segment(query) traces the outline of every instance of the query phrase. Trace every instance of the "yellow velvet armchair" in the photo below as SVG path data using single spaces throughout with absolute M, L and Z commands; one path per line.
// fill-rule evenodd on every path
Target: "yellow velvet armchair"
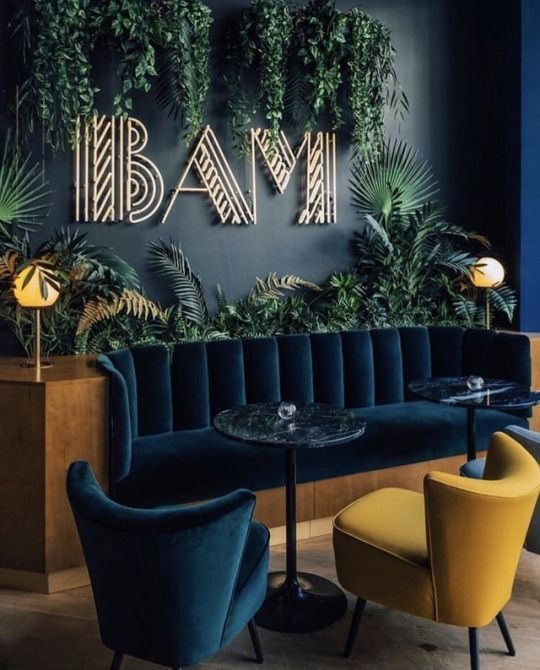
M 540 469 L 534 458 L 516 441 L 504 433 L 495 433 L 491 438 L 483 480 L 474 480 L 435 471 L 424 477 L 424 494 L 396 488 L 380 489 L 361 498 L 340 512 L 334 520 L 334 547 L 338 579 L 343 587 L 358 597 L 345 650 L 346 657 L 351 654 L 365 605 L 368 600 L 434 621 L 468 628 L 472 670 L 479 669 L 478 628 L 487 625 L 496 617 L 510 655 L 516 655 L 502 612 L 510 597 L 522 546 L 540 490 Z

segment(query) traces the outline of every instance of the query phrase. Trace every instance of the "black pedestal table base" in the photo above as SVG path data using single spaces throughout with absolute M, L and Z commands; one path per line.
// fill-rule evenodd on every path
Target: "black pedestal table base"
M 347 606 L 346 598 L 341 589 L 330 581 L 319 576 L 301 572 L 297 574 L 297 580 L 291 584 L 287 581 L 285 572 L 276 572 L 269 575 L 267 598 L 256 617 L 257 624 L 263 628 L 279 632 L 304 633 L 320 630 L 332 624 L 344 616 Z
M 267 598 L 255 618 L 256 622 L 260 627 L 280 632 L 305 633 L 320 630 L 340 619 L 346 612 L 346 597 L 339 587 L 327 579 L 308 573 L 297 573 L 296 520 L 296 450 L 335 445 L 349 441 L 363 434 L 366 424 L 350 411 L 315 403 L 303 404 L 290 423 L 280 417 L 275 404 L 250 405 L 221 412 L 214 420 L 215 429 L 229 437 L 262 444 L 280 446 L 285 450 L 286 498 L 286 571 L 269 574 Z

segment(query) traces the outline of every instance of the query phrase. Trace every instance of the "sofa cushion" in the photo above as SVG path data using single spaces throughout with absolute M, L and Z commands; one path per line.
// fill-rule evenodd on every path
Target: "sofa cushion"
M 116 485 L 115 495 L 122 503 L 134 506 L 150 506 L 205 499 L 220 495 L 239 487 L 260 490 L 284 485 L 284 453 L 281 448 L 250 445 L 227 439 L 209 428 L 137 438 L 133 443 L 131 472 Z M 365 434 L 356 440 L 340 446 L 298 450 L 298 482 L 304 482 L 445 457 L 464 453 L 466 449 L 466 410 L 424 401 L 415 401 L 354 410 L 367 422 Z M 479 451 L 485 449 L 491 434 L 516 421 L 515 417 L 493 410 L 477 411 L 477 446 Z

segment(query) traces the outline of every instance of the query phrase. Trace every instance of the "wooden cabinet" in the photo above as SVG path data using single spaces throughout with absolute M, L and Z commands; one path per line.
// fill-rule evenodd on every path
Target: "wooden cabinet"
M 108 384 L 106 376 L 98 370 L 92 357 L 69 357 L 57 358 L 55 366 L 39 371 L 20 367 L 20 359 L 0 358 L 0 586 L 46 592 L 52 592 L 88 584 L 88 578 L 75 526 L 65 491 L 66 473 L 70 463 L 78 459 L 89 460 L 102 484 L 107 481 L 108 397 Z

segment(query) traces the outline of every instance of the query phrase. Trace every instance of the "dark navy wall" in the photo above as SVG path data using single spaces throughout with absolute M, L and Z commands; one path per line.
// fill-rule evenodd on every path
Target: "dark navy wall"
M 512 269 L 518 249 L 517 228 L 519 157 L 514 135 L 519 132 L 519 107 L 514 88 L 519 79 L 519 2 L 515 0 L 492 1 L 478 0 L 366 0 L 360 5 L 390 27 L 397 52 L 397 72 L 411 102 L 411 111 L 399 132 L 432 163 L 451 220 L 489 235 Z M 334 269 L 344 269 L 354 261 L 348 241 L 359 224 L 350 205 L 349 180 L 349 156 L 346 133 L 338 133 L 338 224 L 329 226 L 300 226 L 293 224 L 301 204 L 299 171 L 293 178 L 285 196 L 274 195 L 262 172 L 258 172 L 258 224 L 254 226 L 215 225 L 204 196 L 181 195 L 166 225 L 157 224 L 158 215 L 141 224 L 79 224 L 94 242 L 111 246 L 139 270 L 150 295 L 166 300 L 168 295 L 162 284 L 146 271 L 145 245 L 152 239 L 173 237 L 181 242 L 195 270 L 201 275 L 209 297 L 219 282 L 230 299 L 245 295 L 257 276 L 264 276 L 270 272 L 291 273 L 320 282 Z M 167 190 L 175 185 L 188 153 L 178 126 L 157 108 L 152 93 L 135 99 L 134 114 L 146 123 L 151 137 L 147 153 L 161 169 Z M 248 0 L 207 0 L 215 15 L 212 31 L 215 76 L 207 116 L 222 143 L 241 184 L 249 186 L 250 164 L 234 159 L 223 114 L 225 95 L 219 73 L 223 27 Z M 53 191 L 53 210 L 41 234 L 46 237 L 54 226 L 70 225 L 71 199 L 72 167 L 70 155 L 51 156 L 46 152 L 47 175 Z M 0 121 L 6 118 L 5 102 L 13 94 L 8 75 L 16 58 L 3 31 L 0 38 Z M 100 110 L 107 114 L 116 83 L 109 54 L 98 55 L 96 62 L 101 87 Z M 0 23 L 6 24 L 16 0 L 0 0 Z M 346 9 L 356 3 L 340 0 L 337 5 Z M 395 136 L 399 129 L 389 122 L 388 133 Z M 33 149 L 39 159 L 41 148 L 37 137 Z
M 522 22 L 523 26 L 522 49 L 522 177 L 521 200 L 521 309 L 520 328 L 525 331 L 540 331 L 540 38 L 540 3 L 536 0 L 522 0 Z

